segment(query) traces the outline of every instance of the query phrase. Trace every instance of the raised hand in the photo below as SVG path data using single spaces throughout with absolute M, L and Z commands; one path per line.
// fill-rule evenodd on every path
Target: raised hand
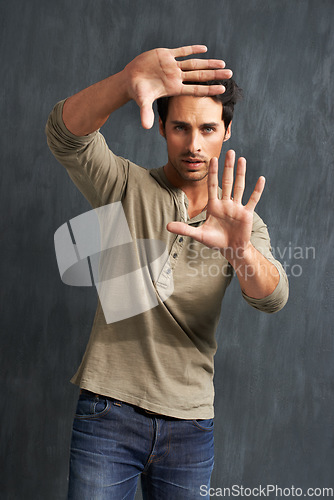
M 247 204 L 242 206 L 242 198 L 245 186 L 246 161 L 243 157 L 238 159 L 236 175 L 232 199 L 233 176 L 235 159 L 235 153 L 232 149 L 226 153 L 222 184 L 222 199 L 218 199 L 218 158 L 211 158 L 208 176 L 208 194 L 207 217 L 205 223 L 199 227 L 195 228 L 180 222 L 172 222 L 167 225 L 167 229 L 173 233 L 189 236 L 209 247 L 217 247 L 230 263 L 243 258 L 245 251 L 250 244 L 250 239 L 253 221 L 253 212 L 262 194 L 265 183 L 264 177 L 259 178 Z
M 207 47 L 203 45 L 192 45 L 173 49 L 159 48 L 140 54 L 126 66 L 124 70 L 127 76 L 129 97 L 136 101 L 140 109 L 142 126 L 147 129 L 153 127 L 154 117 L 152 106 L 154 101 L 160 97 L 167 96 L 186 95 L 205 96 L 216 95 L 226 91 L 222 85 L 205 86 L 201 85 L 190 85 L 183 83 L 188 81 L 203 82 L 211 80 L 232 78 L 232 70 L 225 69 L 225 62 L 221 60 L 201 59 L 190 59 L 177 62 L 176 58 L 185 57 L 193 54 L 206 53 Z

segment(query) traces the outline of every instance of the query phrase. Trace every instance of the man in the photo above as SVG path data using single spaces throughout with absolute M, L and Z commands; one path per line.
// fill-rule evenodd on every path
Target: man
M 264 189 L 264 178 L 260 177 L 247 204 L 241 204 L 245 183 L 245 158 L 238 159 L 233 194 L 234 151 L 226 153 L 221 191 L 218 187 L 218 159 L 223 143 L 230 137 L 233 108 L 238 96 L 238 88 L 231 78 L 232 74 L 221 60 L 190 59 L 179 61 L 175 58 L 206 52 L 206 46 L 196 45 L 172 50 L 158 49 L 140 54 L 120 72 L 80 92 L 55 106 L 47 125 L 48 143 L 55 156 L 67 169 L 69 175 L 94 208 L 121 202 L 133 242 L 160 241 L 165 245 L 168 257 L 145 287 L 134 291 L 138 295 L 152 294 L 157 301 L 156 306 L 118 321 L 107 322 L 99 302 L 89 343 L 81 365 L 73 380 L 81 389 L 72 435 L 69 499 L 133 499 L 140 474 L 144 498 L 192 500 L 205 497 L 213 466 L 213 359 L 216 349 L 214 334 L 219 317 L 222 298 L 235 270 L 243 296 L 253 307 L 269 312 L 276 312 L 284 306 L 288 295 L 287 279 L 282 267 L 272 256 L 266 226 L 253 211 Z M 152 103 L 159 98 L 159 128 L 167 143 L 168 159 L 165 167 L 147 170 L 113 154 L 98 131 L 112 112 L 133 98 L 139 106 L 143 128 L 151 128 L 154 118 Z M 120 291 L 122 302 L 129 298 Z

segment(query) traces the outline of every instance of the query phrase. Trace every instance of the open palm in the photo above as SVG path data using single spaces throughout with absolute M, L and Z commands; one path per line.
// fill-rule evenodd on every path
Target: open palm
M 193 45 L 173 49 L 161 48 L 142 53 L 129 63 L 126 68 L 129 75 L 131 98 L 135 100 L 140 108 L 142 124 L 144 128 L 151 128 L 154 120 L 154 115 L 152 107 L 154 101 L 160 97 L 165 96 L 188 95 L 204 96 L 215 95 L 224 92 L 224 87 L 220 85 L 205 86 L 201 85 L 190 85 L 183 83 L 189 81 L 202 82 L 230 78 L 233 73 L 229 70 L 224 70 L 225 64 L 223 60 L 192 59 L 177 61 L 176 58 L 188 56 L 194 54 L 206 52 L 206 46 L 200 45 Z
M 249 244 L 252 228 L 254 210 L 262 194 L 265 183 L 264 177 L 259 178 L 247 204 L 242 206 L 242 198 L 245 187 L 246 159 L 239 157 L 232 198 L 233 177 L 235 158 L 235 152 L 231 150 L 226 153 L 224 169 L 222 180 L 222 198 L 218 199 L 218 158 L 211 158 L 208 176 L 208 194 L 207 217 L 205 223 L 197 228 L 181 222 L 172 222 L 167 225 L 167 229 L 172 233 L 189 236 L 209 247 L 219 248 L 224 256 L 230 261 L 240 257 Z

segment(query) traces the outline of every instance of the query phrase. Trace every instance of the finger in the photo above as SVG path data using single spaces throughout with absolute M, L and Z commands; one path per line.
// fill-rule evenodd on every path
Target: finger
M 250 197 L 250 198 L 246 206 L 245 207 L 249 210 L 253 212 L 255 208 L 260 199 L 264 189 L 265 185 L 265 179 L 262 175 L 258 180 L 257 182 L 254 190 Z
M 178 61 L 177 63 L 179 67 L 182 71 L 187 71 L 203 69 L 212 69 L 225 68 L 225 63 L 223 60 L 211 59 L 196 59 L 192 58 L 187 60 L 182 61 Z
M 184 84 L 181 88 L 181 94 L 184 95 L 192 95 L 198 97 L 203 97 L 221 94 L 225 92 L 226 88 L 222 85 L 190 85 Z
M 234 150 L 229 150 L 225 156 L 225 161 L 223 174 L 222 179 L 222 200 L 230 200 L 232 191 L 233 181 L 233 177 L 235 158 L 235 154 Z
M 196 228 L 182 222 L 169 222 L 166 227 L 169 232 L 176 234 L 185 236 L 189 236 L 195 239 L 198 239 L 198 235 L 197 233 L 199 228 Z
M 218 159 L 214 156 L 210 161 L 208 175 L 208 200 L 218 199 Z
M 236 174 L 233 192 L 233 201 L 239 203 L 241 203 L 245 187 L 246 159 L 242 157 L 238 159 Z
M 200 70 L 188 71 L 182 73 L 182 81 L 194 81 L 205 82 L 211 80 L 215 80 L 228 79 L 232 77 L 232 71 L 228 69 L 204 69 Z
M 183 46 L 175 49 L 171 49 L 171 51 L 174 57 L 184 57 L 192 54 L 196 54 L 203 53 L 207 52 L 207 47 L 204 45 L 190 45 L 188 46 Z
M 154 113 L 152 108 L 152 104 L 144 104 L 140 109 L 141 122 L 143 127 L 143 128 L 148 129 L 152 128 L 154 121 Z

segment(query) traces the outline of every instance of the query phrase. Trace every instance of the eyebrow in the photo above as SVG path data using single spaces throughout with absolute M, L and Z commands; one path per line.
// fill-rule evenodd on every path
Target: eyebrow
M 174 120 L 170 122 L 174 125 L 184 126 L 188 126 L 191 125 L 187 122 L 180 121 Z M 214 122 L 210 122 L 208 123 L 204 123 L 199 126 L 203 127 L 218 127 L 219 125 L 219 123 Z

